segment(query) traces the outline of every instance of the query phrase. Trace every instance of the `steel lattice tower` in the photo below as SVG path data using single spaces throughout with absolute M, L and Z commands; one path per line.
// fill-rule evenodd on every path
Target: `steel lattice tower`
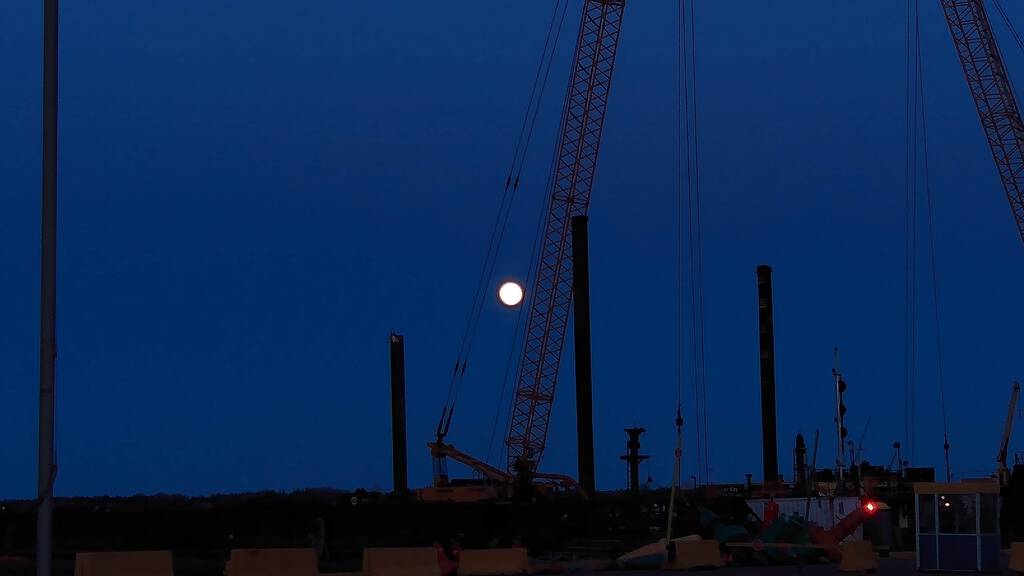
M 597 163 L 603 125 L 626 0 L 586 0 L 562 117 L 558 148 L 534 287 L 531 296 L 528 318 L 507 440 L 509 470 L 514 469 L 523 458 L 534 471 L 543 453 L 572 300 L 571 217 L 587 214 Z
M 1007 72 L 982 0 L 940 0 L 972 97 L 974 101 L 1022 240 L 1024 240 L 1024 126 Z

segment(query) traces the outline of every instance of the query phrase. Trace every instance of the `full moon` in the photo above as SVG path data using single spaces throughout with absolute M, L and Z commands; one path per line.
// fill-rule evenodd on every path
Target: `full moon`
M 514 282 L 506 282 L 499 287 L 498 294 L 499 300 L 506 306 L 513 307 L 518 305 L 522 302 L 524 294 L 523 288 L 518 284 Z

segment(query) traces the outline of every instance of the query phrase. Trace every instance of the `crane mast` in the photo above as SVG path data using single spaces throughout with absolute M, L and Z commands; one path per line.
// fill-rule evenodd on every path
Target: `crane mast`
M 577 482 L 567 475 L 538 473 L 536 469 L 543 452 L 573 294 L 571 224 L 573 216 L 587 215 L 626 0 L 585 0 L 569 83 L 563 108 L 555 162 L 546 206 L 547 210 L 528 316 L 506 444 L 508 451 L 508 471 L 502 471 L 444 442 L 440 425 L 437 441 L 428 443 L 434 463 L 434 484 L 436 488 L 449 488 L 447 459 L 451 458 L 469 467 L 492 482 L 509 485 L 525 475 L 537 485 L 555 490 L 579 488 Z
M 571 218 L 587 214 L 595 172 L 625 4 L 625 0 L 586 0 L 561 121 L 561 127 L 534 283 L 506 443 L 509 470 L 535 471 L 543 453 L 572 300 Z
M 968 85 L 1000 176 L 1001 181 L 1021 238 L 1024 242 L 1024 125 L 1013 91 L 983 0 L 940 0 Z

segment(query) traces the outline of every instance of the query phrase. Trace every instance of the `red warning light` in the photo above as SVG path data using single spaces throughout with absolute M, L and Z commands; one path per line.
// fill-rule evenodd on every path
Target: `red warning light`
M 864 505 L 864 509 L 869 513 L 873 513 L 876 511 L 877 507 L 875 503 L 869 501 Z

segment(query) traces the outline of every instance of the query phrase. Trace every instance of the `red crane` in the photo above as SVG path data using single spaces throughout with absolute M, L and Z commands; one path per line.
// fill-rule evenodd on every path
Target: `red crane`
M 534 285 L 531 292 L 522 355 L 517 374 L 515 392 L 506 443 L 508 450 L 508 468 L 503 472 L 443 442 L 443 429 L 439 427 L 438 441 L 428 444 L 435 461 L 435 487 L 445 487 L 449 484 L 445 460 L 449 457 L 468 466 L 490 480 L 508 484 L 515 482 L 517 472 L 524 472 L 543 485 L 555 487 L 575 487 L 575 480 L 565 475 L 537 473 L 536 469 L 543 453 L 572 302 L 571 218 L 575 216 L 587 215 L 626 0 L 585 0 L 562 117 L 555 162 Z
M 529 310 L 522 357 L 519 366 L 509 430 L 506 440 L 509 470 L 524 466 L 534 472 L 543 454 L 572 300 L 571 217 L 587 214 L 595 172 L 625 4 L 625 0 L 586 0 L 563 113 L 542 244 Z
M 1013 91 L 983 0 L 940 0 L 972 97 L 974 101 L 1020 235 L 1024 242 L 1024 125 Z

